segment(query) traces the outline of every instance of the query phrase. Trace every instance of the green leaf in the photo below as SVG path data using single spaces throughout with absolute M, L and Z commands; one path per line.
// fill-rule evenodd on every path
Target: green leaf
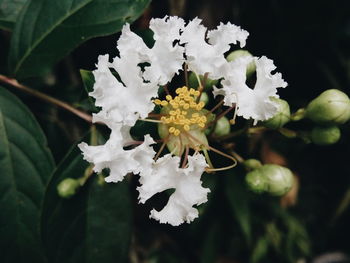
M 84 87 L 87 93 L 89 93 L 93 91 L 93 87 L 95 82 L 94 76 L 92 72 L 92 71 L 85 70 L 81 69 L 80 72 L 80 73 Z
M 77 194 L 70 199 L 63 199 L 57 195 L 57 186 L 64 178 L 78 178 L 83 176 L 89 164 L 83 160 L 82 155 L 77 146 L 74 146 L 64 159 L 58 166 L 51 179 L 46 192 L 42 215 L 42 238 L 50 262 L 126 262 L 130 240 L 132 220 L 131 211 L 132 207 L 130 197 L 126 181 L 115 184 L 106 184 L 101 176 L 93 174 L 86 184 L 81 188 Z
M 202 250 L 201 248 L 202 253 L 200 256 L 200 262 L 203 263 L 208 263 L 215 262 L 219 252 L 222 239 L 222 235 L 220 227 L 218 224 L 212 224 L 207 231 L 206 235 L 203 240 L 203 245 Z
M 119 31 L 125 23 L 134 21 L 142 12 L 147 6 L 150 0 L 62 0 L 58 1 L 38 0 L 32 0 L 21 13 L 18 18 L 12 37 L 9 58 L 9 65 L 12 72 L 19 77 L 28 77 L 43 74 L 55 63 L 84 41 L 94 37 L 108 35 Z
M 0 86 L 0 203 L 0 240 L 1 262 L 44 262 L 45 258 L 42 252 L 38 229 L 39 229 L 40 208 L 44 194 L 45 186 L 51 173 L 54 168 L 53 160 L 47 146 L 46 139 L 41 129 L 33 116 L 29 111 L 26 106 L 19 101 L 16 97 Z
M 231 174 L 232 172 L 228 177 L 228 181 L 226 189 L 226 193 L 229 203 L 231 209 L 240 227 L 248 245 L 251 243 L 251 213 L 249 205 L 249 193 L 245 186 L 244 181 L 240 178 L 238 173 Z
M 13 29 L 16 22 L 17 17 L 19 14 L 21 10 L 27 1 L 28 0 L 0 0 L 0 28 L 11 30 Z
M 95 79 L 93 74 L 92 71 L 85 70 L 81 69 L 80 72 L 80 73 L 84 88 L 85 88 L 87 98 L 80 102 L 79 105 L 79 106 L 87 111 L 97 112 L 99 111 L 97 107 L 95 105 L 94 99 L 88 95 L 89 93 L 93 91 L 93 87 L 95 82 Z
M 260 237 L 257 241 L 253 250 L 252 251 L 250 261 L 251 263 L 255 263 L 262 262 L 262 259 L 267 255 L 269 246 L 269 243 L 265 237 Z

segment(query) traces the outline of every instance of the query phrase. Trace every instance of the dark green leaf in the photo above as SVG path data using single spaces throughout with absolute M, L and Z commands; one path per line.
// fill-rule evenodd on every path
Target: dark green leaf
M 82 70 L 81 68 L 80 73 L 82 80 L 86 93 L 87 98 L 80 102 L 79 105 L 82 108 L 88 111 L 97 112 L 99 111 L 95 105 L 94 100 L 88 94 L 93 91 L 93 87 L 95 82 L 94 76 L 92 72 L 87 70 Z
M 221 243 L 222 233 L 221 233 L 219 225 L 215 224 L 212 224 L 208 230 L 205 237 L 203 241 L 203 246 L 201 250 L 202 252 L 200 262 L 203 263 L 208 263 L 215 262 L 219 252 Z
M 59 182 L 68 177 L 77 178 L 83 176 L 89 164 L 82 159 L 82 154 L 76 145 L 59 165 L 50 182 L 46 192 L 42 215 L 42 238 L 45 245 L 48 256 L 50 262 L 125 262 L 127 257 L 131 234 L 131 227 L 132 223 L 131 212 L 131 202 L 126 181 L 115 184 L 108 184 L 99 176 L 94 174 L 72 199 L 63 199 L 58 196 L 56 188 Z
M 28 0 L 0 0 L 0 28 L 6 29 L 8 30 L 12 30 L 15 24 L 18 15 L 21 10 L 27 1 Z
M 19 77 L 25 77 L 34 76 L 45 73 L 53 64 L 83 42 L 93 37 L 107 35 L 118 32 L 125 23 L 134 21 L 142 12 L 147 6 L 150 0 L 62 0 L 58 1 L 34 0 L 30 2 L 19 16 L 13 34 L 9 58 L 9 63 L 11 71 Z
M 1 262 L 44 262 L 45 258 L 42 252 L 38 229 L 39 229 L 40 208 L 44 194 L 45 186 L 54 167 L 53 159 L 46 145 L 46 139 L 41 129 L 31 113 L 18 99 L 0 86 L 0 194 L 0 240 Z
M 269 241 L 276 251 L 280 251 L 280 249 L 282 238 L 282 234 L 280 230 L 278 228 L 275 223 L 268 223 L 266 226 L 266 239 Z
M 250 244 L 251 240 L 251 215 L 249 205 L 249 194 L 242 181 L 238 173 L 234 174 L 231 173 L 228 178 L 229 182 L 226 188 L 226 193 L 229 203 L 231 209 L 232 209 L 233 213 L 239 224 L 248 244 Z
M 95 81 L 93 73 L 90 71 L 81 69 L 80 72 L 80 73 L 84 87 L 87 93 L 89 93 L 93 91 L 93 88 Z
M 250 262 L 253 263 L 263 262 L 262 261 L 262 260 L 266 255 L 268 253 L 269 243 L 266 239 L 265 237 L 260 237 L 257 241 L 253 250 L 252 251 Z

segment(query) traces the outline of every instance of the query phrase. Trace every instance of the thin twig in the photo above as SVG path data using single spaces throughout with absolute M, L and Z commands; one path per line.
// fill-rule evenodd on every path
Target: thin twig
M 54 105 L 62 108 L 76 115 L 81 118 L 90 123 L 92 123 L 92 116 L 86 113 L 75 108 L 67 103 L 64 102 L 52 97 L 45 94 L 36 90 L 34 90 L 21 84 L 15 79 L 9 78 L 5 76 L 1 75 L 0 76 L 0 81 L 25 92 L 38 98 Z

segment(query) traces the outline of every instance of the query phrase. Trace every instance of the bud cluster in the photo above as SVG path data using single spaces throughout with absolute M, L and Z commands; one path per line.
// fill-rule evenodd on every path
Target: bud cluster
M 313 143 L 320 145 L 328 145 L 336 143 L 340 139 L 341 135 L 341 131 L 337 125 L 345 124 L 350 118 L 350 100 L 348 96 L 340 90 L 335 89 L 331 89 L 323 92 L 316 98 L 310 102 L 306 108 L 305 112 L 305 116 L 314 122 L 317 126 L 312 129 L 311 134 L 311 139 Z

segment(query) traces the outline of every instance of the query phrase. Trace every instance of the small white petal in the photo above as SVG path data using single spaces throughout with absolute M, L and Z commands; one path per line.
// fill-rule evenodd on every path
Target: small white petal
M 184 23 L 183 19 L 176 17 L 169 17 L 167 16 L 162 19 L 152 19 L 150 22 L 150 28 L 154 33 L 154 38 L 155 42 L 153 47 L 147 53 L 148 58 L 147 60 L 150 64 L 150 66 L 146 67 L 143 75 L 145 79 L 151 82 L 155 82 L 161 85 L 166 85 L 182 67 L 184 60 L 184 48 L 177 43 L 173 43 L 180 38 L 180 30 L 184 28 Z
M 145 175 L 141 173 L 140 182 L 142 185 L 138 189 L 140 202 L 143 203 L 155 194 L 168 189 L 175 189 L 175 191 L 170 197 L 166 206 L 160 211 L 152 210 L 150 216 L 162 223 L 168 223 L 175 226 L 179 225 L 185 222 L 189 223 L 198 217 L 198 212 L 194 205 L 199 205 L 207 201 L 207 195 L 211 190 L 202 187 L 201 175 L 207 165 L 203 156 L 199 154 L 188 157 L 188 168 L 179 168 L 180 162 L 180 157 L 173 157 L 169 154 L 168 154 L 158 160 L 153 166 L 153 173 Z
M 237 103 L 238 108 L 237 113 L 238 116 L 242 116 L 247 119 L 253 118 L 255 122 L 259 120 L 266 120 L 272 117 L 277 112 L 277 104 L 270 99 L 272 97 L 278 97 L 277 92 L 277 88 L 281 87 L 283 88 L 287 86 L 287 84 L 282 78 L 281 74 L 279 73 L 272 74 L 271 72 L 276 68 L 273 63 L 273 61 L 265 57 L 258 58 L 242 57 L 230 63 L 229 62 L 225 78 L 222 82 L 223 88 L 221 89 L 214 89 L 214 95 L 224 95 L 224 101 L 226 106 L 232 106 L 233 103 Z M 247 86 L 246 81 L 246 71 L 248 64 L 253 61 L 256 64 L 257 80 L 254 88 L 252 89 Z
M 107 167 L 110 171 L 109 176 L 105 178 L 106 182 L 118 182 L 123 180 L 124 176 L 128 173 L 150 172 L 151 167 L 155 153 L 153 149 L 150 145 L 155 143 L 149 134 L 145 136 L 145 141 L 139 146 L 130 150 L 124 150 L 124 146 L 125 146 L 131 143 L 129 134 L 128 133 L 129 127 L 115 125 L 112 130 L 109 140 L 104 145 L 94 146 L 90 146 L 83 142 L 78 145 L 83 154 L 85 160 L 94 164 L 94 172 L 100 172 Z
M 173 43 L 174 41 L 179 39 L 180 33 L 183 30 L 185 23 L 183 19 L 175 16 L 166 16 L 162 19 L 156 18 L 151 19 L 149 28 L 154 32 L 154 36 L 153 37 L 155 41 L 161 40 L 169 43 Z
M 140 180 L 141 186 L 136 189 L 139 191 L 139 198 L 141 203 L 144 203 L 155 194 L 169 189 L 175 188 L 176 184 L 174 177 L 179 166 L 180 158 L 176 156 L 172 158 L 171 154 L 168 154 L 158 159 L 153 165 L 152 169 L 152 173 L 140 173 Z
M 230 44 L 236 44 L 238 40 L 239 43 L 240 41 L 240 48 L 244 47 L 246 43 L 246 39 L 248 38 L 249 34 L 247 31 L 242 29 L 238 26 L 234 25 L 229 22 L 229 23 L 225 24 L 221 23 L 220 24 L 217 28 L 217 29 L 209 31 L 208 34 L 208 41 L 211 45 L 215 45 L 222 46 L 224 52 L 228 51 L 230 48 Z
M 93 73 L 95 78 L 94 91 L 90 93 L 90 96 L 94 97 L 96 100 L 95 104 L 103 109 L 94 118 L 94 120 L 99 119 L 101 122 L 104 118 L 108 123 L 113 122 L 117 123 L 121 122 L 129 126 L 133 126 L 139 117 L 143 118 L 147 117 L 148 113 L 153 110 L 154 106 L 151 100 L 151 98 L 157 95 L 158 86 L 148 83 L 144 83 L 142 77 L 138 77 L 137 73 L 132 77 L 125 72 L 122 65 L 124 60 L 129 62 L 125 62 L 126 66 L 129 64 L 129 68 L 132 74 L 132 69 L 138 68 L 137 63 L 132 68 L 130 60 L 118 58 L 116 58 L 112 64 L 108 62 L 108 55 L 99 57 L 97 68 Z M 123 83 L 119 81 L 111 72 L 110 67 L 117 69 Z M 124 86 L 123 82 L 128 83 L 129 86 Z M 123 77 L 124 75 L 129 77 Z
M 180 42 L 185 44 L 185 51 L 187 59 L 186 62 L 188 65 L 190 71 L 193 71 L 200 75 L 204 75 L 205 73 L 209 73 L 208 77 L 211 79 L 219 79 L 223 77 L 224 68 L 226 67 L 227 62 L 224 55 L 230 48 L 230 44 L 236 44 L 238 40 L 243 47 L 245 45 L 245 41 L 248 35 L 248 32 L 243 30 L 236 26 L 229 23 L 227 24 L 220 24 L 217 29 L 208 32 L 208 43 L 205 36 L 207 28 L 201 25 L 201 20 L 197 18 L 191 20 L 185 28 L 181 36 Z

